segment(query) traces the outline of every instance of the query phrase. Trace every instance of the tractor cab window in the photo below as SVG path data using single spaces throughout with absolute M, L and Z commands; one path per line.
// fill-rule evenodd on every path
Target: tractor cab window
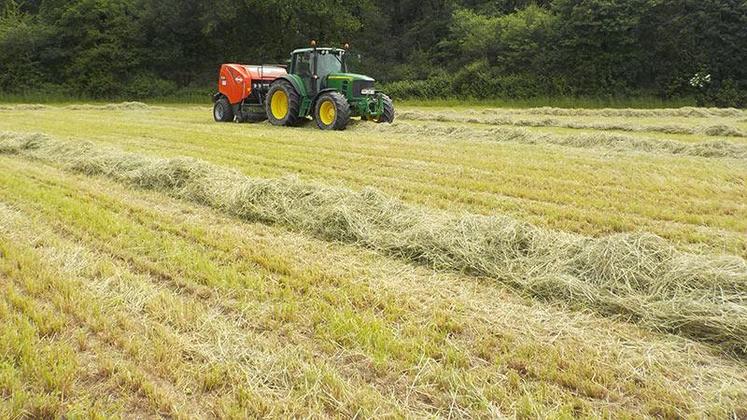
M 308 52 L 301 54 L 296 54 L 294 66 L 295 73 L 303 77 L 310 77 L 312 73 L 311 64 L 311 54 Z
M 320 79 L 324 78 L 331 73 L 345 72 L 343 61 L 342 53 L 323 50 L 317 54 L 317 73 Z

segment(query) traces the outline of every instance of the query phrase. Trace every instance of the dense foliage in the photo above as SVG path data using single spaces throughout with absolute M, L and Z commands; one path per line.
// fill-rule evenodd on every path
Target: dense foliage
M 662 98 L 697 96 L 705 104 L 747 106 L 747 1 L 743 0 L 367 0 L 215 0 L 0 0 L 0 92 L 40 91 L 96 97 L 149 97 L 173 93 L 184 88 L 205 89 L 213 83 L 218 64 L 229 61 L 253 63 L 283 62 L 291 49 L 305 45 L 313 38 L 329 45 L 352 42 L 359 70 L 386 82 L 393 95 L 429 98 L 455 96 L 525 98 L 540 96 L 609 96 L 654 95 Z

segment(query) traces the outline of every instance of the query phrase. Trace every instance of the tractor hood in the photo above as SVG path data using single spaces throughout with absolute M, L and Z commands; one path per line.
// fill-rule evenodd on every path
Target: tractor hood
M 331 79 L 344 79 L 356 81 L 361 81 L 374 82 L 375 80 L 368 76 L 359 74 L 351 73 L 330 73 L 328 77 Z

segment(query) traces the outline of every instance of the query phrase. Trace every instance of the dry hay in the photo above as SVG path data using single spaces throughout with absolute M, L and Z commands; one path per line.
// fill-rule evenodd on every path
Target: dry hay
M 41 104 L 14 104 L 12 105 L 0 105 L 0 111 L 21 111 L 38 110 L 42 110 L 50 108 L 49 106 Z
M 91 104 L 74 104 L 61 107 L 60 108 L 42 104 L 26 104 L 0 105 L 0 110 L 9 111 L 18 111 L 41 110 L 53 109 L 76 110 L 99 110 L 120 111 L 147 110 L 157 108 L 141 102 L 123 102 L 121 103 L 116 103 L 95 105 Z
M 369 188 L 358 191 L 302 182 L 295 178 L 265 179 L 254 178 L 195 159 L 185 158 L 167 159 L 97 147 L 89 143 L 59 141 L 40 134 L 0 133 L 0 152 L 17 154 L 55 164 L 83 174 L 106 177 L 141 188 L 160 191 L 182 199 L 209 206 L 247 221 L 277 224 L 316 235 L 329 240 L 353 243 L 393 256 L 433 267 L 492 278 L 531 296 L 634 321 L 653 330 L 666 331 L 717 345 L 743 357 L 747 354 L 747 262 L 739 257 L 698 255 L 679 251 L 664 239 L 649 233 L 619 234 L 595 238 L 543 229 L 506 216 L 452 215 L 409 205 Z
M 117 103 L 97 105 L 85 104 L 78 104 L 65 106 L 64 109 L 73 110 L 103 110 L 120 111 L 143 110 L 148 110 L 154 107 L 141 102 L 123 102 L 121 103 Z
M 515 128 L 494 127 L 486 129 L 480 129 L 467 126 L 441 126 L 396 123 L 386 127 L 375 125 L 358 125 L 354 129 L 377 131 L 437 139 L 452 140 L 477 140 L 531 144 L 548 144 L 578 148 L 593 148 L 618 151 L 632 151 L 716 158 L 747 159 L 747 145 L 721 140 L 704 141 L 696 143 L 688 143 L 671 140 L 663 140 L 611 133 L 600 133 L 561 135 L 534 133 L 525 129 Z
M 572 116 L 592 116 L 615 117 L 636 117 L 640 118 L 653 117 L 680 117 L 699 118 L 722 117 L 739 117 L 744 115 L 743 111 L 735 108 L 705 108 L 687 107 L 663 109 L 643 109 L 621 108 L 586 109 L 570 108 L 539 107 L 520 110 L 510 110 L 507 112 L 516 113 L 523 113 L 537 115 Z M 508 110 L 496 109 L 488 109 L 481 112 L 485 114 L 505 113 Z
M 747 133 L 738 128 L 722 124 L 713 126 L 691 127 L 673 124 L 651 125 L 642 125 L 627 123 L 603 122 L 593 122 L 563 121 L 551 118 L 535 119 L 517 118 L 510 115 L 502 115 L 486 117 L 475 111 L 464 113 L 455 113 L 412 111 L 404 111 L 397 114 L 399 118 L 405 120 L 434 121 L 441 122 L 454 122 L 525 127 L 553 127 L 578 129 L 609 130 L 636 132 L 660 132 L 670 134 L 681 134 L 717 136 L 747 137 Z

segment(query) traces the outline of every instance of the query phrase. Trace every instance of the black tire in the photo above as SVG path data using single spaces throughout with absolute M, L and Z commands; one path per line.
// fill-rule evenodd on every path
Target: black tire
M 344 130 L 347 126 L 350 120 L 351 111 L 350 106 L 346 98 L 340 92 L 326 92 L 319 96 L 314 107 L 314 118 L 318 127 L 324 130 Z
M 395 118 L 395 111 L 392 99 L 386 95 L 382 94 L 383 104 L 383 111 L 382 115 L 377 118 L 374 118 L 373 121 L 377 123 L 393 123 Z
M 266 111 L 266 116 L 270 123 L 277 126 L 297 126 L 301 119 L 298 114 L 299 114 L 301 99 L 299 94 L 291 84 L 286 80 L 281 80 L 272 84 L 267 94 L 265 103 Z M 276 108 L 273 114 L 273 97 L 281 92 L 287 97 L 287 112 L 282 116 L 278 113 Z
M 216 122 L 229 122 L 234 120 L 234 113 L 232 108 L 228 101 L 225 97 L 223 97 L 215 101 L 213 111 L 214 118 Z

